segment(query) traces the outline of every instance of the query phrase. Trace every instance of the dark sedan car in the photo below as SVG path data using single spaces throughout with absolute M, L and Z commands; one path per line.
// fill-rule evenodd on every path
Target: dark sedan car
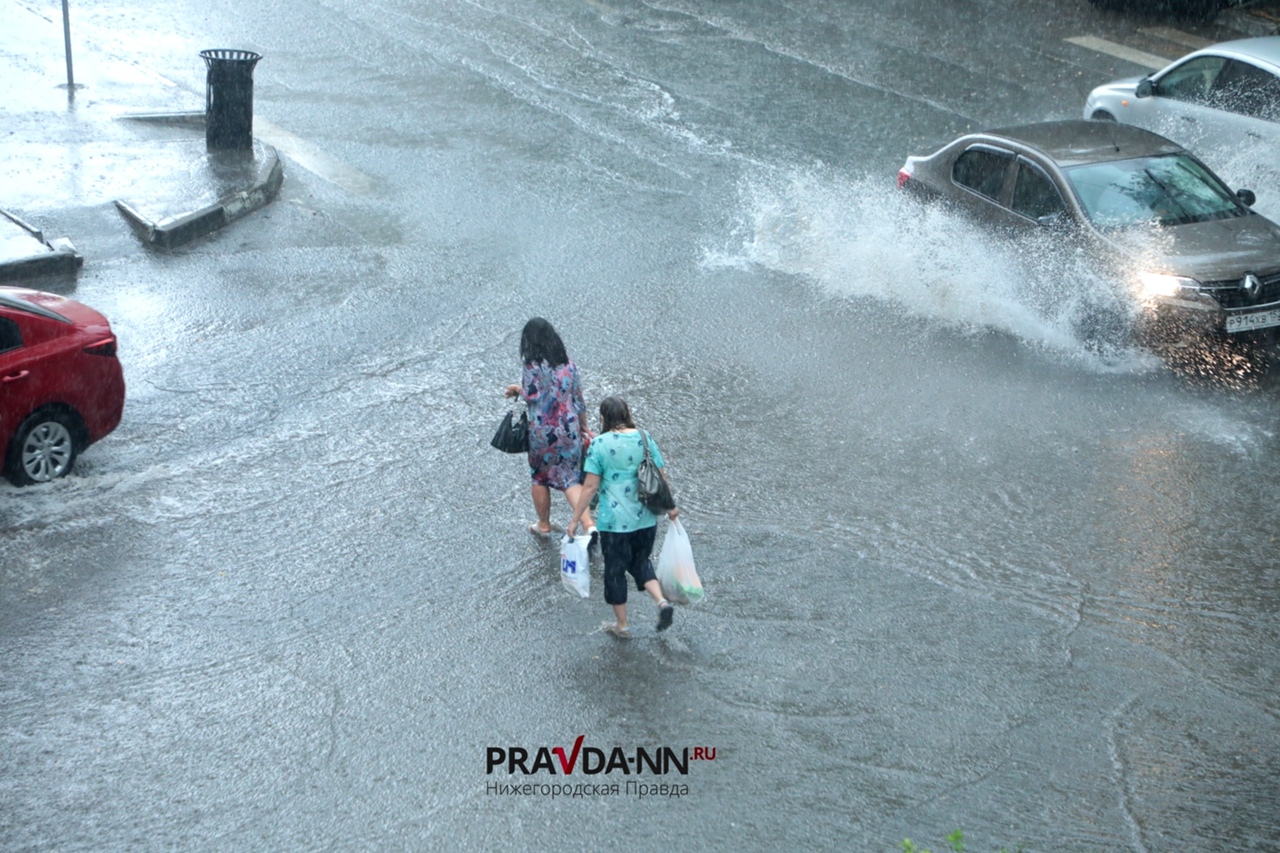
M 909 157 L 897 178 L 900 187 L 955 204 L 985 222 L 1018 234 L 1039 229 L 1087 244 L 1102 263 L 1129 285 L 1136 305 L 1136 331 L 1145 343 L 1162 343 L 1209 335 L 1253 342 L 1274 340 L 1280 323 L 1280 226 L 1249 209 L 1255 198 L 1249 190 L 1232 191 L 1202 163 L 1173 141 L 1138 128 L 1119 124 L 1078 120 L 1041 123 L 965 135 L 931 155 Z
M 14 287 L 0 287 L 0 445 L 4 451 L 4 474 L 17 486 L 45 482 L 69 473 L 79 452 L 111 432 L 120 423 L 126 389 L 117 352 L 117 340 L 106 318 L 90 307 L 58 295 Z

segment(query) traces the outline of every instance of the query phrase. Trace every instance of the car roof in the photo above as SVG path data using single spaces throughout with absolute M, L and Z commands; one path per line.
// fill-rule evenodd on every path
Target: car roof
M 1061 167 L 1183 152 L 1183 147 L 1159 135 L 1135 126 L 1113 122 L 1076 119 L 1029 124 L 986 131 L 966 138 L 996 137 L 1034 149 Z
M 74 323 L 71 319 L 33 300 L 42 296 L 40 292 L 20 288 L 6 287 L 0 289 L 0 306 L 18 310 L 66 323 Z
M 1219 43 L 1195 51 L 1192 55 L 1218 55 L 1251 60 L 1258 63 L 1269 65 L 1275 69 L 1280 69 L 1280 35 L 1231 40 Z

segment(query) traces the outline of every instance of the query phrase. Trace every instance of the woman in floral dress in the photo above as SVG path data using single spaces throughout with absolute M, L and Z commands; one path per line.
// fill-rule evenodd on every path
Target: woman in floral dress
M 568 357 L 562 339 L 546 319 L 536 317 L 527 322 L 521 336 L 520 353 L 523 364 L 521 383 L 509 385 L 504 393 L 508 397 L 520 396 L 527 404 L 529 421 L 529 446 L 528 458 L 532 479 L 531 493 L 537 519 L 529 531 L 539 535 L 549 535 L 553 529 L 550 522 L 551 488 L 563 492 L 573 508 L 581 488 L 581 469 L 584 452 L 584 440 L 589 443 L 586 408 L 576 367 Z M 588 532 L 595 533 L 588 515 L 586 522 Z

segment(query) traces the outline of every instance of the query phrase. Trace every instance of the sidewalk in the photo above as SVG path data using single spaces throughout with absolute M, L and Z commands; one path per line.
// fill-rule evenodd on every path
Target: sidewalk
M 1247 0 L 1247 2 L 1229 8 L 1220 13 L 1217 23 L 1240 32 L 1242 37 L 1254 37 L 1280 35 L 1280 0 Z
M 144 242 L 161 249 L 173 248 L 215 230 L 273 201 L 283 179 L 282 166 L 275 148 L 255 139 L 251 151 L 207 151 L 202 94 L 196 96 L 130 62 L 72 41 L 76 92 L 68 97 L 61 17 L 50 20 L 13 0 L 0 0 L 6 25 L 0 28 L 0 157 L 5 177 L 0 195 L 0 282 L 11 283 L 35 276 L 74 275 L 83 262 L 69 238 L 46 234 L 59 221 L 59 212 L 114 204 Z M 198 73 L 204 71 L 199 56 L 191 57 Z
M 48 19 L 13 0 L 0 0 L 6 25 L 0 28 L 0 125 L 9 131 L 0 137 L 0 159 L 6 175 L 0 200 L 0 283 L 44 275 L 75 275 L 83 261 L 68 237 L 48 237 L 33 221 L 53 228 L 61 211 L 113 203 L 146 244 L 168 250 L 218 229 L 274 200 L 282 180 L 282 167 L 276 149 L 256 139 L 250 152 L 209 152 L 205 143 L 202 99 L 139 66 L 78 43 L 73 56 L 76 79 L 87 83 L 68 98 L 61 18 Z M 1280 0 L 1251 0 L 1223 11 L 1217 21 L 1247 37 L 1280 33 Z

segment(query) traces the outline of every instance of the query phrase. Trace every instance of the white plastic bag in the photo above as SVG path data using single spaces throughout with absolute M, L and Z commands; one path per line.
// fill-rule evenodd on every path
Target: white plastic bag
M 697 573 L 688 536 L 678 520 L 671 520 L 669 524 L 655 572 L 661 586 L 663 596 L 673 604 L 694 604 L 702 599 L 704 591 Z
M 590 535 L 583 535 L 572 538 L 565 534 L 561 542 L 561 580 L 567 589 L 583 598 L 589 597 L 590 581 L 588 553 Z

